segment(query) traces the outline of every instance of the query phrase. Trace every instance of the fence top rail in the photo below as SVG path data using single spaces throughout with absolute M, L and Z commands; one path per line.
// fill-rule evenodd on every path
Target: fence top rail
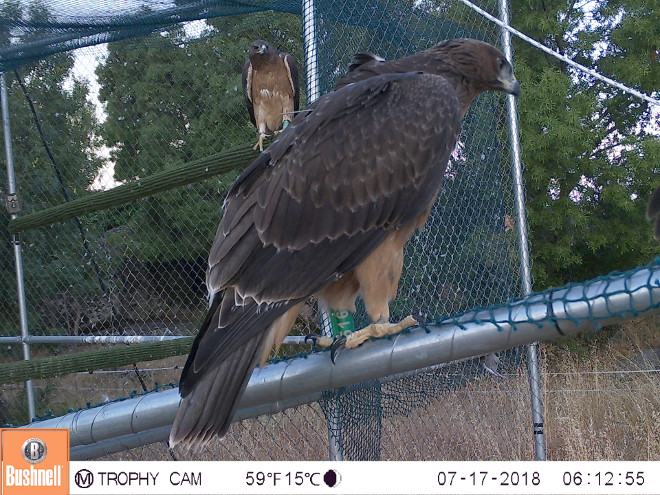
M 304 359 L 296 358 L 270 364 L 252 375 L 235 419 L 243 419 L 254 414 L 273 414 L 291 402 L 300 403 L 300 397 L 316 397 L 319 391 L 334 389 L 471 357 L 484 355 L 537 341 L 549 340 L 560 335 L 571 335 L 618 321 L 631 316 L 660 310 L 660 259 L 651 265 L 531 295 L 523 299 L 487 309 L 479 309 L 438 321 L 424 329 L 418 328 L 392 337 L 368 342 L 339 356 L 336 364 L 331 364 L 329 352 L 313 353 Z M 166 439 L 180 399 L 177 389 L 171 389 L 68 414 L 60 417 L 33 423 L 29 427 L 67 427 L 71 429 L 71 447 L 95 444 L 122 437 L 121 450 L 144 444 L 141 434 L 158 429 L 157 439 L 148 435 L 148 443 Z
M 239 146 L 222 152 L 168 169 L 145 178 L 126 183 L 106 191 L 99 191 L 57 206 L 25 215 L 12 220 L 8 226 L 9 234 L 14 234 L 36 228 L 61 222 L 128 203 L 138 199 L 183 186 L 199 182 L 214 176 L 247 166 L 259 153 L 247 146 Z

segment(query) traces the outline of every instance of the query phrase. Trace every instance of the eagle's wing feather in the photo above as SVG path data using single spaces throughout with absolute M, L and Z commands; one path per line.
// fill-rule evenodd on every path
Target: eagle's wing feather
M 206 352 L 206 339 L 200 338 L 196 339 L 186 364 L 189 379 L 181 381 L 180 392 L 184 399 L 177 414 L 177 420 L 171 434 L 172 438 L 184 438 L 193 431 L 204 442 L 216 434 L 224 435 L 231 421 L 218 425 L 217 418 L 232 418 L 238 405 L 234 398 L 240 395 L 247 385 L 261 346 L 262 336 L 258 335 L 236 346 L 227 343 L 233 352 L 223 355 L 217 355 Z M 209 311 L 209 318 L 217 320 L 219 309 Z M 212 322 L 205 322 L 204 328 L 214 328 Z M 218 297 L 218 306 L 228 299 Z M 212 358 L 218 360 L 211 366 L 208 360 Z M 195 355 L 194 365 L 189 357 Z M 194 392 L 204 394 L 196 397 Z
M 355 55 L 353 61 L 349 67 L 349 71 L 336 81 L 335 90 L 348 84 L 353 83 L 382 74 L 407 72 L 411 66 L 418 70 L 437 74 L 437 60 L 426 56 L 425 52 L 420 52 L 402 58 L 391 60 L 385 60 L 377 55 L 366 53 L 359 53 Z
M 243 87 L 246 106 L 251 120 L 252 124 L 256 126 L 255 114 L 254 110 L 254 106 L 253 102 L 251 98 L 252 74 L 252 66 L 250 60 L 245 62 L 242 71 L 242 83 Z
M 214 296 L 212 308 L 199 333 L 182 374 L 181 391 L 184 401 L 176 418 L 185 416 L 185 425 L 177 419 L 171 437 L 174 441 L 200 439 L 201 432 L 224 433 L 263 347 L 269 326 L 289 309 L 331 283 L 356 266 L 383 241 L 390 232 L 415 220 L 435 200 L 444 171 L 460 128 L 460 107 L 452 87 L 443 77 L 417 73 L 381 75 L 323 96 L 306 112 L 297 116 L 289 128 L 238 178 L 225 201 L 225 212 L 210 252 L 206 286 Z
M 317 259 L 324 259 L 324 250 L 353 250 L 354 235 L 396 228 L 420 215 L 437 192 L 447 159 L 454 145 L 459 126 L 458 104 L 453 97 L 453 89 L 440 77 L 410 73 L 379 76 L 320 98 L 311 111 L 296 118 L 287 133 L 274 142 L 237 180 L 226 201 L 226 211 L 209 257 L 211 291 L 219 290 L 226 285 L 236 283 L 240 291 L 257 297 L 266 295 L 249 289 L 260 282 L 244 277 L 236 279 L 244 264 L 255 265 L 254 250 L 274 249 L 279 259 L 287 259 L 292 271 L 296 271 L 296 259 L 303 265 L 307 249 Z M 282 300 L 289 296 L 275 294 L 280 284 L 275 284 L 267 296 Z M 315 221 L 298 222 L 299 228 L 291 228 L 291 217 Z M 243 221 L 254 221 L 254 229 L 245 230 L 245 224 L 234 230 Z M 416 96 L 423 88 L 425 97 Z M 421 79 L 427 87 L 418 87 Z M 292 274 L 298 284 L 299 275 Z
M 285 54 L 284 58 L 284 62 L 288 73 L 288 76 L 292 86 L 294 103 L 294 110 L 297 111 L 299 110 L 299 74 L 297 65 L 294 58 L 289 54 Z
M 365 64 L 374 63 L 384 62 L 386 60 L 376 54 L 369 52 L 359 52 L 354 55 L 350 65 L 349 64 L 348 71 L 350 72 L 355 70 L 361 67 L 363 70 Z

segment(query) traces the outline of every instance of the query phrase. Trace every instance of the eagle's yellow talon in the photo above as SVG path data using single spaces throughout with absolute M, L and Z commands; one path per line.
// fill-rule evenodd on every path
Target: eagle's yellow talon
M 259 149 L 259 151 L 263 151 L 263 142 L 265 138 L 265 136 L 264 134 L 260 134 L 257 142 L 253 148 L 253 150 L 255 150 Z
M 305 337 L 305 341 L 309 340 L 313 341 L 314 345 L 325 349 L 333 345 L 336 339 L 329 337 L 317 335 L 309 335 Z
M 400 332 L 406 328 L 416 325 L 418 322 L 412 316 L 408 316 L 397 323 L 373 323 L 362 329 L 347 335 L 344 347 L 348 349 L 356 347 L 371 337 L 383 337 L 389 335 L 393 335 Z

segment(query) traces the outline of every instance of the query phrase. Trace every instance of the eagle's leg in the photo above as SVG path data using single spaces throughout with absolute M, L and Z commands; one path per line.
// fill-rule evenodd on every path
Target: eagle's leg
M 288 119 L 284 119 L 283 121 L 282 128 L 273 132 L 273 135 L 277 135 L 284 131 L 290 124 L 291 121 Z
M 331 311 L 345 311 L 356 312 L 355 301 L 358 293 L 359 287 L 353 271 L 349 271 L 338 280 L 326 287 L 317 294 L 319 308 L 325 311 L 329 315 Z M 311 340 L 315 346 L 317 345 L 323 348 L 327 348 L 333 346 L 337 340 L 333 337 L 316 335 L 311 334 L 306 336 L 305 340 Z
M 398 333 L 406 328 L 416 325 L 417 321 L 411 315 L 396 323 L 390 323 L 389 303 L 396 296 L 399 280 L 402 274 L 404 257 L 403 250 L 405 244 L 416 228 L 423 226 L 431 208 L 405 228 L 393 232 L 353 270 L 325 289 L 319 295 L 319 302 L 324 302 L 330 309 L 355 311 L 354 300 L 359 292 L 362 296 L 368 314 L 372 323 L 364 328 L 334 341 L 332 345 L 332 359 L 341 347 L 350 348 L 356 347 L 371 337 L 381 337 Z
M 260 132 L 259 135 L 258 141 L 257 142 L 253 148 L 255 150 L 260 149 L 258 150 L 263 151 L 263 142 L 266 136 L 265 131 L 264 133 Z
M 398 288 L 398 283 L 402 274 L 404 257 L 403 248 L 416 226 L 412 224 L 407 228 L 395 231 L 386 238 L 355 270 L 355 275 L 358 281 L 367 312 L 372 322 L 370 325 L 347 336 L 343 345 L 346 349 L 356 347 L 371 337 L 381 337 L 398 333 L 406 328 L 416 325 L 418 323 L 411 315 L 396 323 L 390 323 L 389 303 L 396 295 Z

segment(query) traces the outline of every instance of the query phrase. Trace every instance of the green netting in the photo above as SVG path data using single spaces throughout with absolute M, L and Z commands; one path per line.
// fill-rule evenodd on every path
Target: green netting
M 147 35 L 157 30 L 183 22 L 270 10 L 300 14 L 300 2 L 292 0 L 258 1 L 197 0 L 138 0 L 130 2 L 116 2 L 109 0 L 91 3 L 86 1 L 73 0 L 53 5 L 32 2 L 29 15 L 10 1 L 5 3 L 0 20 L 0 33 L 10 33 L 10 45 L 4 40 L 0 41 L 0 72 L 11 70 L 24 64 L 42 59 L 51 55 L 84 47 Z
M 242 146 L 219 154 L 197 160 L 153 175 L 141 180 L 136 180 L 106 191 L 102 191 L 63 204 L 14 219 L 9 225 L 8 230 L 12 234 L 44 226 L 48 226 L 81 216 L 115 207 L 152 195 L 186 185 L 196 183 L 214 176 L 234 170 L 244 168 L 257 156 L 257 152 L 249 148 Z
M 22 361 L 5 364 L 0 368 L 0 384 L 16 383 L 34 379 L 51 378 L 73 373 L 113 369 L 130 364 L 146 361 L 151 361 L 188 353 L 192 344 L 192 337 L 160 342 L 116 347 L 108 349 L 100 349 L 92 351 L 84 351 L 76 353 L 74 361 L 67 355 Z

